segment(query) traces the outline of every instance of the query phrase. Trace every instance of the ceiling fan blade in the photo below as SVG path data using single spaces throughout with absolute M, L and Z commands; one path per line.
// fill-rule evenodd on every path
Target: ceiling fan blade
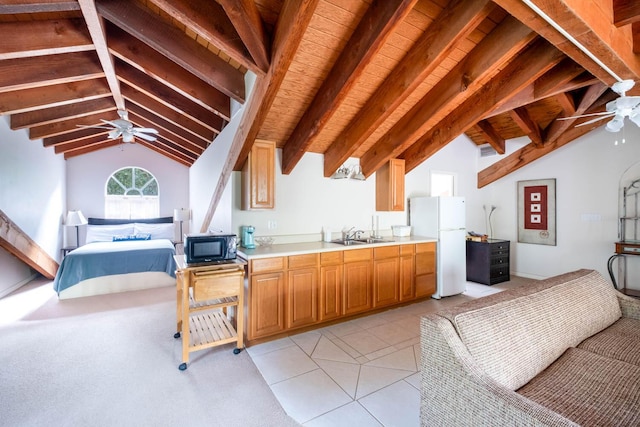
M 122 134 L 121 130 L 117 129 L 116 129 L 109 132 L 108 137 L 110 139 L 116 139 L 122 135 Z
M 156 129 L 152 128 L 146 128 L 138 127 L 134 127 L 133 130 L 135 132 L 142 132 L 149 133 L 158 134 L 158 132 Z
M 110 127 L 103 126 L 97 125 L 76 125 L 76 127 L 85 128 L 105 129 L 113 129 Z
M 595 118 L 581 123 L 576 125 L 576 127 L 578 127 L 588 125 L 607 118 L 615 116 L 615 114 L 614 113 L 610 113 L 609 115 Z
M 135 135 L 135 136 L 150 142 L 156 141 L 157 138 L 154 136 L 149 135 L 139 132 L 134 132 L 133 135 Z
M 601 116 L 610 116 L 615 115 L 615 112 L 611 112 L 607 111 L 605 112 L 592 113 L 588 114 L 580 115 L 565 117 L 558 118 L 555 120 L 572 120 L 580 118 L 588 117 Z
M 120 127 L 116 122 L 112 121 L 104 120 L 105 119 L 100 119 L 103 123 L 108 124 L 114 127 L 114 128 L 118 128 Z

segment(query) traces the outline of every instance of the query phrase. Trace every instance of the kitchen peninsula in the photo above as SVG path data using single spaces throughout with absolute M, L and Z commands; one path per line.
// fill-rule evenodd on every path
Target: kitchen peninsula
M 344 246 L 340 244 L 324 242 L 314 242 L 282 244 L 252 249 L 239 248 L 238 256 L 247 261 L 247 278 L 245 282 L 245 310 L 246 340 L 249 344 L 275 338 L 293 331 L 298 331 L 359 316 L 430 297 L 436 290 L 436 239 L 416 236 L 404 237 L 394 237 L 384 242 Z

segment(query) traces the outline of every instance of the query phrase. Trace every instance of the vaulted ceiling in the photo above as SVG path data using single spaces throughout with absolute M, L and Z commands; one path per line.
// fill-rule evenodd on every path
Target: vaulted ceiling
M 28 129 L 30 139 L 41 140 L 44 147 L 69 158 L 123 143 L 108 138 L 108 130 L 88 127 L 118 118 L 117 110 L 126 110 L 134 125 L 158 129 L 157 141 L 134 141 L 190 167 L 230 121 L 231 99 L 246 106 L 218 187 L 225 185 L 232 170 L 240 170 L 255 139 L 273 140 L 282 150 L 282 172 L 291 174 L 306 151 L 324 154 L 324 175 L 328 177 L 350 157 L 359 157 L 364 174 L 368 177 L 391 158 L 404 158 L 409 172 L 464 132 L 477 145 L 489 144 L 499 153 L 505 153 L 505 140 L 528 135 L 531 143 L 478 174 L 480 188 L 576 139 L 606 121 L 575 127 L 587 119 L 561 120 L 556 119 L 605 110 L 603 105 L 617 96 L 608 88 L 618 79 L 640 80 L 640 2 L 625 0 L 145 0 L 0 0 L 0 114 L 9 115 L 12 130 Z M 252 93 L 245 93 L 246 71 L 257 75 Z M 555 29 L 543 13 L 561 26 Z M 593 57 L 576 47 L 582 43 Z

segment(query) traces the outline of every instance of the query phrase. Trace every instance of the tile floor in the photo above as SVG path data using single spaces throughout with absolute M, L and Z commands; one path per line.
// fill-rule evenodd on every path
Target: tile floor
M 515 278 L 508 282 L 490 287 L 468 281 L 466 293 L 437 300 L 429 300 L 361 318 L 249 347 L 247 351 L 282 406 L 291 417 L 303 425 L 312 427 L 367 426 L 419 426 L 420 376 L 419 320 L 421 315 L 474 298 L 493 293 L 524 283 Z

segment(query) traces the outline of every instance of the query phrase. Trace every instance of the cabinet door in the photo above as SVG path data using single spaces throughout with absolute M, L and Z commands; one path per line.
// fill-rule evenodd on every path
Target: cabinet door
M 286 325 L 287 329 L 299 327 L 312 324 L 318 322 L 318 311 L 317 313 L 318 300 L 317 296 L 318 292 L 318 272 L 317 268 L 304 268 L 306 269 L 292 270 L 288 271 L 287 290 L 287 320 Z
M 399 259 L 397 258 L 391 258 L 376 260 L 374 262 L 374 284 L 373 307 L 381 307 L 399 302 Z
M 242 172 L 242 209 L 273 209 L 275 205 L 275 143 L 271 141 L 266 141 L 256 140 L 250 152 Z
M 376 173 L 376 211 L 404 211 L 405 205 L 404 191 L 405 175 L 405 163 L 404 159 L 391 159 L 388 163 L 382 166 Z
M 337 318 L 342 315 L 341 298 L 343 269 L 342 265 L 321 266 L 320 293 L 319 316 L 321 321 Z
M 368 310 L 372 307 L 371 287 L 371 261 L 360 261 L 358 262 L 346 263 L 344 267 L 343 300 L 344 314 L 348 315 Z
M 424 297 L 434 294 L 436 291 L 436 245 L 434 241 L 433 243 L 416 244 L 415 267 L 415 278 L 416 298 Z
M 285 330 L 284 319 L 284 301 L 285 279 L 284 272 L 273 272 L 275 273 L 256 274 L 251 277 L 250 304 L 251 315 L 250 318 L 250 335 L 249 339 L 253 339 L 274 334 Z
M 399 294 L 400 301 L 407 301 L 415 298 L 415 282 L 414 277 L 415 273 L 414 264 L 414 255 L 402 256 L 400 259 L 400 285 Z

